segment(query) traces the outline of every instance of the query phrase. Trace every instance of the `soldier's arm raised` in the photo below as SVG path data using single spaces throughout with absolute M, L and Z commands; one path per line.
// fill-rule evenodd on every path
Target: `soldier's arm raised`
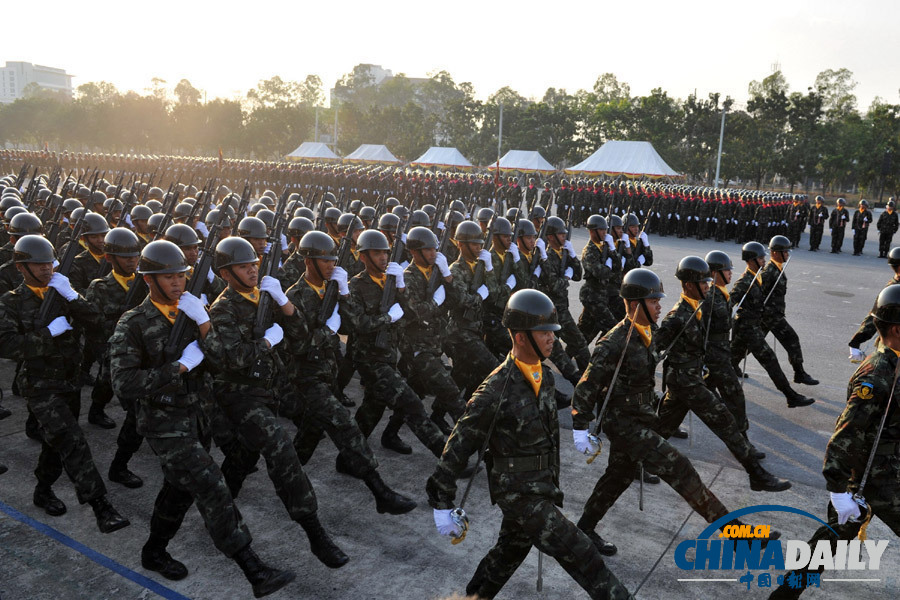
M 595 347 L 588 365 L 575 389 L 572 406 L 573 430 L 586 430 L 594 416 L 594 407 L 597 401 L 600 390 L 610 385 L 617 361 L 622 350 L 621 328 L 609 336 L 602 338 Z

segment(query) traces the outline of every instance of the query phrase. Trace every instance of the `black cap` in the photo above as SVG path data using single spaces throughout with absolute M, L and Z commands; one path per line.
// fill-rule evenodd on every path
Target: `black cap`
M 696 283 L 705 282 L 709 283 L 713 280 L 710 276 L 710 268 L 704 259 L 697 256 L 687 256 L 680 261 L 675 272 L 676 278 L 683 282 L 692 282 Z
M 621 297 L 626 300 L 655 299 L 665 298 L 662 282 L 654 272 L 645 268 L 636 268 L 628 272 L 623 278 L 620 293 Z
M 502 316 L 502 324 L 505 328 L 515 331 L 557 331 L 561 329 L 558 320 L 556 307 L 547 295 L 537 290 L 531 289 L 524 289 L 516 292 L 509 298 Z
M 314 230 L 306 233 L 302 237 L 298 246 L 298 250 L 303 258 L 309 258 L 329 260 L 337 260 L 336 250 L 336 246 L 333 239 L 327 234 L 323 232 Z
M 158 240 L 149 243 L 141 252 L 141 257 L 138 272 L 142 274 L 162 274 L 186 272 L 188 268 L 184 255 L 180 248 L 171 242 L 163 240 Z
M 122 227 L 117 227 L 109 231 L 104 238 L 104 253 L 124 257 L 132 257 L 139 256 L 141 252 L 141 246 L 137 236 L 129 229 Z

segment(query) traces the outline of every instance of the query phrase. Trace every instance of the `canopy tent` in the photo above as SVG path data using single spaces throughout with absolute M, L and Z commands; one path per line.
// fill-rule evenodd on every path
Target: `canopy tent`
M 502 170 L 513 170 L 525 172 L 531 172 L 552 173 L 557 170 L 537 151 L 509 150 L 499 161 L 499 168 Z M 497 163 L 492 163 L 486 168 L 493 170 L 497 168 Z
M 285 157 L 289 160 L 340 160 L 340 157 L 330 150 L 326 144 L 319 142 L 305 142 Z
M 642 141 L 608 141 L 584 161 L 565 170 L 569 173 L 581 173 L 589 175 L 605 174 L 610 176 L 643 177 L 657 178 L 666 177 L 680 177 L 681 175 L 669 167 L 656 151 L 650 142 Z
M 362 144 L 352 153 L 345 157 L 345 160 L 351 162 L 374 163 L 400 163 L 401 161 L 394 156 L 385 145 L 367 144 Z
M 413 166 L 432 167 L 452 167 L 466 169 L 474 167 L 455 147 L 431 147 L 421 156 L 410 164 Z

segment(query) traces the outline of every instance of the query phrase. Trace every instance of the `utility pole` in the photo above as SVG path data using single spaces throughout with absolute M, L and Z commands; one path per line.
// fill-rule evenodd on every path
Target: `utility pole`
M 334 118 L 334 124 L 333 145 L 333 149 L 337 154 L 338 128 L 338 109 L 336 104 L 333 111 L 335 111 Z
M 317 105 L 315 108 L 315 134 L 314 141 L 317 143 L 319 140 L 319 108 Z
M 502 135 L 503 125 L 503 106 L 502 101 L 499 105 L 499 121 L 498 144 L 498 162 L 499 164 L 499 159 L 501 155 Z
M 724 103 L 723 105 L 721 123 L 720 130 L 720 134 L 717 157 L 716 169 L 714 187 L 717 188 L 720 186 L 719 181 L 724 133 L 724 129 L 726 109 Z

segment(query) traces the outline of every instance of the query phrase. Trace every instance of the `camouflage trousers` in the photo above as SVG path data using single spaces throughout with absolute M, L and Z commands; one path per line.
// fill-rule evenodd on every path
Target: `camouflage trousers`
M 748 441 L 742 434 L 733 415 L 718 396 L 702 383 L 702 378 L 698 375 L 696 385 L 686 387 L 669 385 L 659 410 L 659 421 L 655 428 L 663 438 L 668 439 L 675 433 L 689 411 L 693 411 L 725 444 L 728 449 L 743 466 L 756 461 L 751 458 L 752 450 Z
M 435 456 L 440 457 L 445 443 L 444 436 L 438 428 L 428 417 L 421 400 L 399 373 L 393 366 L 383 363 L 361 363 L 356 364 L 365 390 L 363 401 L 355 414 L 355 419 L 364 437 L 367 439 L 383 416 L 385 408 L 389 408 L 402 416 L 405 423 L 416 436 Z
M 741 386 L 730 360 L 730 352 L 727 353 L 728 359 L 721 362 L 709 360 L 710 350 L 708 347 L 707 356 L 707 366 L 709 370 L 709 374 L 705 381 L 707 387 L 715 392 L 728 409 L 736 421 L 739 431 L 746 432 L 749 427 L 746 411 L 746 400 Z
M 803 361 L 802 350 L 798 334 L 787 321 L 784 315 L 773 315 L 762 320 L 762 328 L 764 337 L 767 333 L 772 332 L 777 340 L 787 352 L 788 359 L 795 372 L 799 373 L 803 372 Z
M 209 440 L 204 436 L 148 438 L 148 444 L 160 460 L 165 480 L 156 499 L 150 525 L 151 534 L 167 541 L 172 539 L 177 532 L 190 506 L 195 502 L 209 534 L 217 549 L 230 557 L 251 543 L 251 537 L 229 492 L 220 469 L 209 453 Z
M 854 231 L 853 238 L 853 245 L 855 254 L 862 253 L 866 242 L 868 229 L 859 229 Z
M 656 431 L 637 424 L 629 423 L 603 427 L 610 441 L 608 467 L 597 483 L 585 505 L 579 527 L 593 529 L 632 482 L 640 463 L 646 469 L 657 475 L 679 493 L 698 514 L 710 523 L 723 516 L 728 512 L 716 496 L 703 483 L 690 461 Z
M 772 349 L 766 343 L 762 325 L 758 322 L 736 325 L 731 343 L 732 364 L 735 370 L 741 369 L 741 362 L 747 353 L 752 353 L 754 357 L 764 368 L 778 390 L 785 394 L 789 393 L 790 385 Z
M 98 372 L 91 394 L 92 404 L 102 407 L 106 407 L 110 402 L 114 396 L 114 392 L 112 386 L 109 359 L 108 354 L 104 352 L 98 361 L 99 365 Z
M 434 411 L 448 413 L 455 420 L 462 416 L 465 409 L 465 402 L 461 397 L 461 392 L 441 359 L 441 354 L 437 349 L 429 351 L 420 351 L 416 354 L 408 357 L 408 382 L 415 392 L 421 397 L 428 395 L 434 395 L 435 399 L 432 405 Z
M 117 450 L 113 461 L 114 465 L 121 460 L 120 466 L 125 466 L 130 459 L 139 449 L 144 439 L 137 431 L 136 406 L 134 401 L 121 401 L 122 406 L 125 411 L 125 418 L 119 431 L 117 438 Z
M 582 371 L 587 368 L 590 358 L 590 353 L 588 349 L 588 343 L 578 326 L 576 324 L 567 306 L 557 306 L 557 311 L 559 323 L 561 328 L 557 333 L 556 337 L 561 339 L 566 345 L 566 354 L 575 359 L 579 370 Z
M 319 442 L 327 434 L 341 453 L 341 458 L 354 476 L 364 479 L 377 470 L 378 464 L 366 440 L 349 410 L 336 399 L 330 387 L 324 382 L 312 379 L 294 381 L 296 389 L 303 390 L 302 395 L 296 395 L 298 402 L 288 407 L 282 400 L 280 413 L 295 422 L 298 428 L 293 444 L 301 464 L 305 465 L 311 458 Z
M 237 475 L 241 483 L 261 454 L 265 461 L 268 473 L 276 492 L 292 519 L 298 521 L 317 513 L 317 500 L 311 484 L 303 469 L 291 439 L 284 428 L 278 423 L 274 414 L 267 404 L 268 398 L 245 393 L 217 394 L 217 402 L 224 415 L 234 428 L 238 444 L 230 444 L 222 450 L 227 454 L 221 471 L 229 473 L 229 488 Z
M 457 331 L 444 343 L 447 354 L 453 361 L 452 377 L 459 388 L 465 390 L 466 396 L 470 396 L 482 382 L 500 363 L 498 359 L 488 348 L 482 339 L 471 332 L 463 331 Z
M 563 516 L 559 508 L 546 498 L 534 497 L 525 497 L 512 502 L 500 502 L 503 517 L 497 543 L 481 561 L 466 589 L 466 595 L 487 599 L 493 599 L 525 559 L 533 546 L 555 559 L 584 590 L 594 599 L 628 599 L 633 597 L 606 566 L 601 556 L 591 540 L 574 524 Z
M 483 323 L 485 344 L 492 353 L 498 357 L 504 357 L 509 353 L 512 348 L 512 341 L 509 335 L 509 331 L 501 325 L 500 319 L 495 317 L 489 324 L 486 318 Z
M 106 487 L 94 463 L 90 449 L 78 422 L 80 410 L 80 393 L 75 392 L 45 394 L 27 397 L 27 408 L 37 421 L 42 435 L 42 447 L 34 473 L 40 485 L 50 486 L 56 482 L 64 470 L 75 487 L 79 502 L 84 503 L 106 495 Z
M 600 335 L 611 329 L 617 322 L 617 321 L 610 310 L 605 298 L 600 298 L 599 301 L 583 304 L 583 309 L 578 320 L 578 327 L 587 343 L 590 344 Z
M 874 517 L 877 517 L 892 530 L 895 535 L 900 536 L 900 490 L 897 486 L 896 480 L 885 485 L 876 487 L 874 479 L 865 489 L 866 502 Z M 830 540 L 831 552 L 836 556 L 837 540 L 853 540 L 858 536 L 863 520 L 839 525 L 837 512 L 829 501 L 827 508 L 827 521 L 829 527 L 823 526 L 817 529 L 809 541 L 810 548 L 814 549 L 817 543 L 822 540 Z M 807 573 L 814 572 L 823 573 L 824 567 L 814 571 L 806 569 L 790 571 L 784 575 L 784 584 L 777 590 L 779 598 L 799 598 L 807 582 Z M 788 582 L 790 575 L 799 576 L 799 589 L 794 589 L 789 586 Z M 831 528 L 838 534 L 832 533 Z

